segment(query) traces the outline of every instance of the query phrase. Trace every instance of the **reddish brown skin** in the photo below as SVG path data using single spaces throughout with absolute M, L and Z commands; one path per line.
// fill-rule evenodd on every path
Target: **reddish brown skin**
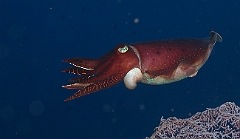
M 207 38 L 203 39 L 190 39 L 168 40 L 136 43 L 128 45 L 124 44 L 117 45 L 114 49 L 102 57 L 98 59 L 74 58 L 63 60 L 63 62 L 67 62 L 76 66 L 66 69 L 62 71 L 80 75 L 78 77 L 69 80 L 73 83 L 79 83 L 79 86 L 63 86 L 64 88 L 71 89 L 79 89 L 79 91 L 65 100 L 67 101 L 110 87 L 122 81 L 125 76 L 131 69 L 136 68 L 140 68 L 142 73 L 148 73 L 152 77 L 159 76 L 171 77 L 172 74 L 180 64 L 184 64 L 187 67 L 200 60 L 206 60 L 207 51 L 213 49 L 208 45 L 211 38 Z M 123 48 L 124 46 L 128 46 L 128 51 L 125 53 L 120 53 L 117 48 Z M 137 49 L 137 52 L 130 47 L 132 46 Z M 141 61 L 141 65 L 139 65 L 139 60 Z M 139 57 L 137 56 L 139 53 Z
M 161 75 L 172 75 L 172 74 L 179 64 L 180 63 L 184 61 L 184 64 L 188 64 L 190 65 L 199 60 L 204 58 L 206 55 L 207 50 L 212 48 L 208 48 L 209 38 L 205 38 L 207 39 L 190 39 L 168 40 L 147 42 L 146 42 L 131 44 L 139 51 L 142 67 L 141 67 L 143 74 L 144 72 L 148 73 L 154 77 L 154 76 Z
M 86 95 L 103 89 L 108 88 L 118 83 L 123 80 L 128 71 L 135 67 L 138 67 L 138 59 L 132 49 L 129 49 L 126 53 L 122 54 L 118 52 L 118 48 L 120 47 L 124 47 L 123 43 L 122 45 L 117 45 L 114 49 L 102 57 L 98 59 L 89 59 L 75 58 L 63 60 L 63 62 L 66 62 L 83 67 L 88 68 L 94 70 L 86 70 L 81 68 L 73 67 L 63 70 L 63 72 L 67 72 L 80 75 L 78 78 L 74 78 L 69 80 L 73 83 L 82 83 L 80 84 L 92 83 L 88 86 L 84 87 L 74 88 L 75 89 L 81 89 L 73 95 L 66 99 L 65 101 L 67 101 Z M 73 89 L 71 88 L 66 88 L 69 89 Z

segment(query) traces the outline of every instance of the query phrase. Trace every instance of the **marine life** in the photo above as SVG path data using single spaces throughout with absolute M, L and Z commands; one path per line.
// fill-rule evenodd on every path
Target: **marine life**
M 222 42 L 222 37 L 217 33 L 211 30 L 210 37 L 197 39 L 194 38 L 190 39 L 176 39 L 144 42 L 129 44 L 119 44 L 112 50 L 100 58 L 99 59 L 77 58 L 70 58 L 62 61 L 70 64 L 74 66 L 62 71 L 79 75 L 77 78 L 70 79 L 71 84 L 63 86 L 61 87 L 68 89 L 78 89 L 78 91 L 63 101 L 67 101 L 108 88 L 124 80 L 125 86 L 129 89 L 133 89 L 137 86 L 137 82 L 141 82 L 146 84 L 157 85 L 165 84 L 175 82 L 186 78 L 195 76 L 201 67 L 202 67 L 209 57 L 216 42 Z
M 209 108 L 206 110 L 202 112 L 198 112 L 189 118 L 183 119 L 178 119 L 175 117 L 170 117 L 166 119 L 161 118 L 159 127 L 156 127 L 154 132 L 150 138 L 146 137 L 145 139 L 177 139 L 175 138 L 192 139 L 239 139 L 240 137 L 240 107 L 235 104 L 236 103 L 230 102 L 225 102 L 225 103 L 215 108 Z

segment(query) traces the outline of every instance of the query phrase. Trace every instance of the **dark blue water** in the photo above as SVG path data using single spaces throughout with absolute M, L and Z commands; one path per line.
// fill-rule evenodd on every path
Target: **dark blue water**
M 45 0 L 38 1 L 22 0 L 0 0 L 0 106 L 0 139 L 7 139 L 21 138 L 28 139 L 82 138 L 89 139 L 142 139 L 152 134 L 154 129 L 159 123 L 161 116 L 165 118 L 172 116 L 180 118 L 186 118 L 197 112 L 203 111 L 207 108 L 213 108 L 219 106 L 227 101 L 235 102 L 239 107 L 240 103 L 240 22 L 240 2 L 236 0 L 204 0 L 194 1 L 190 0 L 172 1 L 165 0 L 153 1 L 142 0 L 138 1 L 118 0 L 92 0 L 88 1 L 64 0 L 53 1 Z M 73 94 L 75 90 L 66 90 L 60 87 L 68 83 L 68 79 L 74 76 L 60 71 L 70 66 L 65 63 L 61 63 L 61 60 L 71 57 L 99 58 L 119 43 L 128 43 L 175 38 L 201 38 L 208 37 L 211 30 L 218 32 L 223 38 L 223 43 L 217 43 L 208 61 L 194 78 L 190 78 L 171 84 L 159 86 L 152 86 L 139 83 L 135 90 L 127 90 L 122 82 L 111 88 L 65 103 L 62 101 L 67 97 Z

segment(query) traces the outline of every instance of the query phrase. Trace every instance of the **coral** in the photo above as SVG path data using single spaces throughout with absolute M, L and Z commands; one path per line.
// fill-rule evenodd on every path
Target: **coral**
M 155 131 L 152 136 L 148 138 L 148 137 L 145 139 L 201 139 L 216 139 L 220 138 L 229 139 L 240 139 L 240 109 L 235 103 L 229 102 L 227 102 L 214 109 L 210 108 L 202 112 L 197 113 L 191 117 L 186 119 L 179 119 L 175 117 L 171 117 L 167 119 L 165 119 L 161 118 L 160 124 L 159 126 L 155 128 Z

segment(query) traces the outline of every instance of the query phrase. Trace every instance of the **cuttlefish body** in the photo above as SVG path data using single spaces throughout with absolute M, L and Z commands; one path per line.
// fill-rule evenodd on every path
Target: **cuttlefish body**
M 207 60 L 216 42 L 222 42 L 222 37 L 217 33 L 211 30 L 210 37 L 198 39 L 180 39 L 164 40 L 147 42 L 143 42 L 131 44 L 119 44 L 112 50 L 100 58 L 98 59 L 74 58 L 67 59 L 62 61 L 70 63 L 73 67 L 63 70 L 63 72 L 67 72 L 79 75 L 80 76 L 69 80 L 73 83 L 62 87 L 68 89 L 78 89 L 77 92 L 64 101 L 68 101 L 110 87 L 124 80 L 125 86 L 129 89 L 133 89 L 137 86 L 137 82 L 141 82 L 146 84 L 157 85 L 170 83 L 178 81 L 188 77 L 192 77 L 196 75 L 198 71 L 204 64 Z

